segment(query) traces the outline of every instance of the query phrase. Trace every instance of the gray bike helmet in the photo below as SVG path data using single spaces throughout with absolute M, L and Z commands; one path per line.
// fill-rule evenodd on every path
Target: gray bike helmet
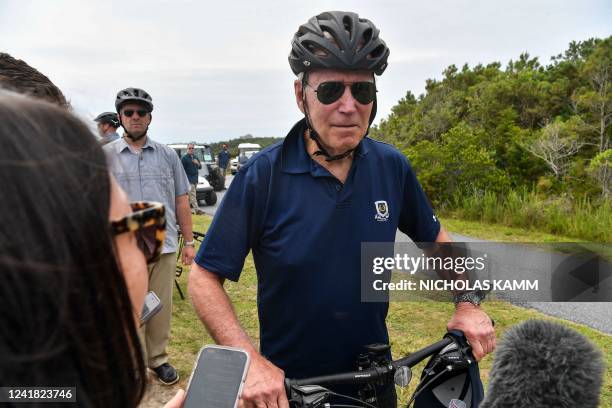
M 119 119 L 117 113 L 113 112 L 104 112 L 100 114 L 94 119 L 95 122 L 100 123 L 108 123 L 112 125 L 113 127 L 117 128 L 120 126 Z
M 322 13 L 312 18 L 305 24 L 301 25 L 292 40 L 292 49 L 289 55 L 289 63 L 295 75 L 317 68 L 323 68 L 349 70 L 366 70 L 381 75 L 387 67 L 387 60 L 390 52 L 384 41 L 379 37 L 379 31 L 371 21 L 361 18 L 354 12 L 331 11 Z
M 138 103 L 146 107 L 149 112 L 153 112 L 153 105 L 151 96 L 145 91 L 141 89 L 137 88 L 130 87 L 122 90 L 118 92 L 115 101 L 115 105 L 117 112 L 119 112 L 123 104 L 130 102 L 134 103 Z

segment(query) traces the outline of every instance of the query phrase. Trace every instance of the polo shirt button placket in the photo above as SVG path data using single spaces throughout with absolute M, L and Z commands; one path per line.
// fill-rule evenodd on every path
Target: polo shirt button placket
M 336 184 L 336 189 L 339 193 L 342 189 L 342 185 L 340 184 Z

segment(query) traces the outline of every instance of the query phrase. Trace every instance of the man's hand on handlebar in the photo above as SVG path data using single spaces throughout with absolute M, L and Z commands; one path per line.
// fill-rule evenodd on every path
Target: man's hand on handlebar
M 479 361 L 487 354 L 493 352 L 496 346 L 496 341 L 495 332 L 492 321 L 486 313 L 478 306 L 465 302 L 460 302 L 457 306 L 454 314 L 447 325 L 447 330 L 461 330 L 465 335 L 472 349 L 472 353 L 475 359 Z
M 284 372 L 258 353 L 251 353 L 251 360 L 249 368 L 239 404 L 240 408 L 262 407 L 275 408 L 287 408 L 289 407 L 284 384 Z

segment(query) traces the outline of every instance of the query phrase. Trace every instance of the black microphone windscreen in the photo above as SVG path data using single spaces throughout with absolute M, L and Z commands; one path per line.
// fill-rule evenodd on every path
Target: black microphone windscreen
M 596 408 L 599 402 L 599 396 L 603 380 L 604 366 L 602 354 L 586 337 L 574 330 L 560 324 L 549 321 L 537 320 L 529 320 L 509 329 L 505 334 L 495 353 L 488 389 L 480 408 L 508 408 L 512 407 L 547 408 L 571 407 Z

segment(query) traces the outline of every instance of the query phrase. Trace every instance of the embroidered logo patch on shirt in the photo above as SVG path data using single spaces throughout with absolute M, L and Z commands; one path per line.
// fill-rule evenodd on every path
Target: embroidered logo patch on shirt
M 388 205 L 386 201 L 380 200 L 382 201 L 378 201 L 374 202 L 377 214 L 375 215 L 375 219 L 380 222 L 388 221 L 389 217 L 389 210 Z

